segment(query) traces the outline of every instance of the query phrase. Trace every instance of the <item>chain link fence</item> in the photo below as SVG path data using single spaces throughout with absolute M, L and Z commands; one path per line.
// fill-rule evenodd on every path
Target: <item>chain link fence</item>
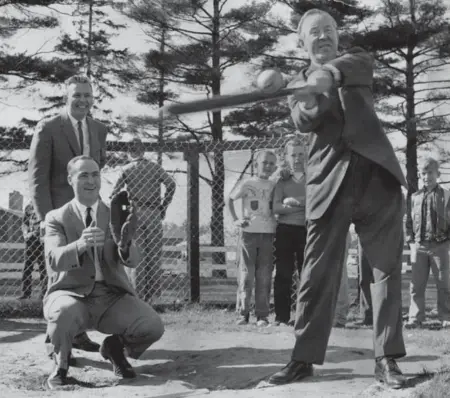
M 113 192 L 130 187 L 139 194 L 137 201 L 140 224 L 136 238 L 141 253 L 142 262 L 129 275 L 140 296 L 154 305 L 168 305 L 188 303 L 194 301 L 234 309 L 236 305 L 239 233 L 224 206 L 224 199 L 240 180 L 247 178 L 254 173 L 252 158 L 255 151 L 263 149 L 275 150 L 281 165 L 284 144 L 292 137 L 284 137 L 236 141 L 192 143 L 166 143 L 161 146 L 152 142 L 143 142 L 145 152 L 141 161 L 130 161 L 130 154 L 135 148 L 128 142 L 108 142 L 108 162 L 102 171 L 101 197 L 108 204 Z M 42 245 L 37 237 L 39 232 L 26 225 L 30 218 L 25 210 L 29 198 L 26 168 L 29 142 L 9 142 L 3 139 L 0 163 L 0 183 L 2 187 L 0 206 L 0 304 L 0 317 L 13 311 L 41 301 L 46 284 L 45 268 L 43 264 Z M 192 174 L 192 153 L 198 153 L 198 176 Z M 169 205 L 165 208 L 163 199 L 171 190 L 171 183 L 176 189 Z M 199 243 L 198 257 L 192 254 L 192 239 Z M 356 264 L 356 254 L 352 253 L 349 260 Z M 142 167 L 132 168 L 131 163 L 142 163 Z M 193 293 L 195 286 L 199 293 L 198 297 Z M 295 291 L 297 277 L 295 275 L 293 285 Z M 193 191 L 197 190 L 197 196 L 191 196 Z M 192 222 L 199 224 L 193 228 Z M 192 201 L 198 196 L 198 202 Z

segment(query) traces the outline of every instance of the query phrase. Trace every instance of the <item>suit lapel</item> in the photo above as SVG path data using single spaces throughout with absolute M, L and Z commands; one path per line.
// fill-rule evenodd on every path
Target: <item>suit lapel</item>
M 67 113 L 65 110 L 61 112 L 62 129 L 64 133 L 68 140 L 70 146 L 75 156 L 81 155 L 81 151 L 76 135 L 75 136 L 76 133 Z

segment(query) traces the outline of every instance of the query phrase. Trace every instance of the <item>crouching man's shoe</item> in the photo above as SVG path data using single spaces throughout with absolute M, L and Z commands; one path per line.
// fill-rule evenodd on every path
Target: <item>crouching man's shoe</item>
M 381 357 L 376 359 L 375 374 L 376 380 L 380 382 L 385 384 L 389 387 L 395 389 L 399 389 L 405 387 L 407 379 L 402 373 L 394 359 L 390 357 Z
M 46 383 L 48 388 L 51 390 L 56 390 L 61 387 L 67 384 L 67 369 L 59 368 L 60 367 L 55 367 L 54 371 L 52 372 L 48 378 Z
M 269 379 L 269 383 L 274 384 L 285 384 L 294 382 L 302 379 L 308 376 L 312 376 L 313 372 L 313 368 L 312 364 L 307 363 L 299 361 L 291 360 L 283 369 L 273 375 Z
M 86 332 L 83 332 L 76 336 L 75 337 L 72 346 L 73 348 L 89 352 L 98 352 L 101 346 L 97 343 L 92 341 L 88 336 Z
M 135 378 L 136 374 L 131 365 L 126 359 L 124 352 L 124 346 L 118 335 L 113 335 L 106 338 L 103 342 L 100 348 L 100 353 L 104 359 L 108 360 L 112 363 L 113 367 L 113 371 L 115 375 L 124 378 Z

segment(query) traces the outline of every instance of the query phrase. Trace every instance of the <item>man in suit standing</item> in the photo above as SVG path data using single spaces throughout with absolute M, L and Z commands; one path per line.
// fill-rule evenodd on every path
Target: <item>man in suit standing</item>
M 102 168 L 106 161 L 106 142 L 107 130 L 106 126 L 88 116 L 94 102 L 92 84 L 87 77 L 80 75 L 71 76 L 65 83 L 66 89 L 66 107 L 59 115 L 39 124 L 32 138 L 28 169 L 28 175 L 30 195 L 36 215 L 41 224 L 48 212 L 62 206 L 74 198 L 73 191 L 67 180 L 67 164 L 74 157 L 82 154 L 92 156 Z M 89 351 L 98 351 L 99 345 L 91 341 L 84 331 L 74 339 L 74 348 Z
M 374 282 L 371 286 L 373 309 L 375 366 L 375 379 L 393 388 L 402 388 L 406 381 L 395 360 L 406 355 L 402 331 L 401 275 L 403 244 L 404 197 L 401 188 L 406 182 L 392 147 L 375 112 L 372 92 L 373 57 L 361 48 L 355 48 L 337 57 L 338 37 L 336 21 L 326 12 L 314 8 L 303 15 L 298 28 L 300 43 L 308 52 L 312 64 L 290 83 L 291 87 L 306 85 L 310 91 L 309 96 L 299 91 L 288 98 L 292 120 L 300 132 L 310 134 L 307 173 L 306 212 L 307 222 L 307 239 L 304 262 L 297 299 L 295 331 L 296 341 L 291 360 L 286 367 L 269 378 L 272 383 L 281 384 L 296 381 L 312 374 L 314 364 L 323 364 L 331 330 L 345 254 L 345 241 L 350 224 L 354 224 L 374 276 Z
M 49 287 L 44 298 L 44 315 L 48 323 L 48 333 L 54 348 L 55 369 L 47 380 L 47 386 L 51 389 L 55 389 L 66 384 L 69 365 L 68 360 L 74 335 L 90 327 L 109 335 L 103 342 L 100 349 L 101 355 L 112 363 L 115 374 L 122 378 L 135 378 L 135 373 L 125 356 L 137 359 L 152 344 L 160 339 L 164 331 L 164 327 L 157 313 L 147 304 L 138 298 L 126 275 L 124 267 L 135 267 L 138 262 L 138 252 L 132 241 L 137 225 L 136 217 L 132 208 L 124 221 L 110 218 L 110 209 L 98 198 L 101 182 L 99 166 L 93 158 L 83 155 L 74 158 L 69 162 L 67 168 L 69 184 L 73 187 L 75 198 L 60 208 L 46 214 L 45 249 L 49 279 Z M 119 224 L 119 234 L 115 233 L 112 226 Z

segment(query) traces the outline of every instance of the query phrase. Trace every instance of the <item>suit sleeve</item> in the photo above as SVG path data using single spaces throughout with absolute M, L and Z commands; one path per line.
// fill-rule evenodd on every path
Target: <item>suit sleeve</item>
M 40 221 L 44 220 L 46 215 L 53 207 L 50 189 L 50 174 L 52 146 L 52 141 L 51 132 L 46 124 L 40 124 L 37 128 L 33 136 L 30 148 L 28 170 L 28 182 L 31 200 L 37 216 Z
M 413 243 L 415 240 L 414 228 L 413 223 L 414 200 L 414 195 L 411 198 L 411 209 L 406 216 L 405 228 L 406 230 L 406 239 L 405 239 L 407 243 Z
M 339 75 L 339 85 L 343 87 L 354 86 L 368 86 L 372 87 L 373 79 L 373 66 L 374 60 L 371 54 L 359 47 L 356 47 L 349 50 L 348 52 L 324 65 L 323 69 L 329 70 L 334 76 Z M 339 72 L 335 73 L 334 68 Z
M 323 116 L 330 108 L 331 100 L 328 96 L 321 94 L 316 96 L 317 105 L 310 109 L 306 109 L 303 104 L 303 103 L 297 100 L 294 95 L 288 96 L 288 104 L 291 111 L 291 117 L 297 129 L 302 133 L 308 133 L 314 131 L 323 121 Z M 294 86 L 304 80 L 301 78 L 299 79 L 295 79 L 287 86 L 290 87 Z
M 44 240 L 45 254 L 48 265 L 53 271 L 57 272 L 70 271 L 70 270 L 80 268 L 80 264 L 77 251 L 76 242 L 67 243 L 64 225 L 51 214 L 50 212 L 46 217 L 45 236 Z

